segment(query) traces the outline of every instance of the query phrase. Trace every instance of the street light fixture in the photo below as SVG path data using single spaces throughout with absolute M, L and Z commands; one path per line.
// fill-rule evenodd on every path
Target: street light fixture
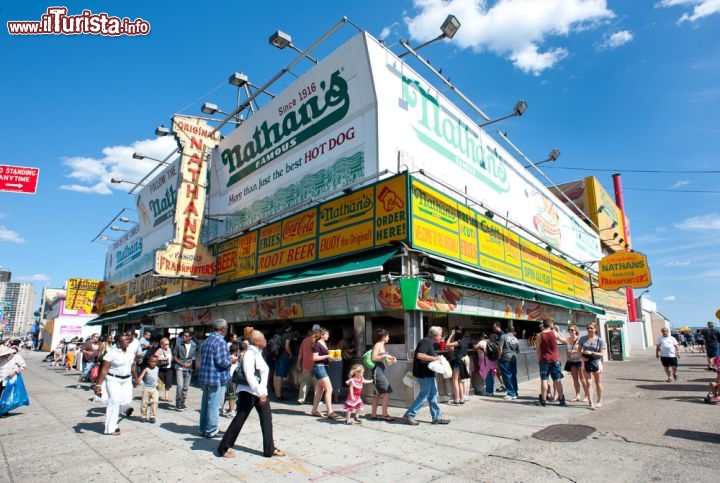
M 477 126 L 481 128 L 494 123 L 499 122 L 512 117 L 521 117 L 527 108 L 527 103 L 523 100 L 518 100 L 513 109 L 512 113 L 506 116 L 493 120 L 488 121 Z
M 314 63 L 317 64 L 318 60 L 310 55 L 306 53 L 297 47 L 292 43 L 292 37 L 288 34 L 282 31 L 278 30 L 269 37 L 269 43 L 279 49 L 283 49 L 286 47 L 288 47 L 295 51 Z
M 532 166 L 536 167 L 542 164 L 556 161 L 559 157 L 561 153 L 559 149 L 555 148 L 553 148 L 548 155 L 548 157 L 544 160 L 537 163 L 532 163 L 525 166 L 523 167 L 525 168 L 529 168 Z
M 156 136 L 166 136 L 170 134 L 170 132 L 168 128 L 167 129 L 164 125 L 160 125 L 162 126 L 157 127 L 155 131 Z
M 140 154 L 136 152 L 134 152 L 132 156 L 133 159 L 140 160 L 147 159 L 155 161 L 162 164 L 169 164 L 168 162 L 149 156 Z
M 457 17 L 451 14 L 447 16 L 440 28 L 442 33 L 436 37 L 414 48 L 410 48 L 406 41 L 399 42 L 408 50 L 397 57 L 401 58 L 412 52 L 415 52 L 433 43 L 446 38 L 452 39 L 459 29 L 461 25 Z
M 110 230 L 115 231 L 129 231 L 126 229 L 122 228 L 114 225 L 110 227 Z
M 115 184 L 126 183 L 135 185 L 144 186 L 144 184 L 142 184 L 135 182 L 122 179 L 115 178 L 111 178 L 111 183 Z

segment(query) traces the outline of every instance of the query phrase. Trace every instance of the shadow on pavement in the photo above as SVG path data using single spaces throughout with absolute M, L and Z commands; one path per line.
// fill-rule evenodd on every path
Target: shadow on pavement
M 716 444 L 720 444 L 720 434 L 696 431 L 692 431 L 680 429 L 668 429 L 665 433 L 666 436 L 679 438 L 702 442 L 707 442 Z
M 89 417 L 105 417 L 106 413 L 106 408 L 104 407 L 92 407 L 87 409 L 87 412 L 86 416 Z
M 98 422 L 96 423 L 79 423 L 74 426 L 73 427 L 74 432 L 80 434 L 87 432 L 91 432 L 99 434 L 104 434 L 105 424 L 104 422 Z
M 671 391 L 694 392 L 707 392 L 707 384 L 686 384 L 673 382 L 669 383 L 664 382 L 660 383 L 658 380 L 658 384 L 650 385 L 637 385 L 636 387 L 639 389 L 654 391 Z
M 192 426 L 186 425 L 180 425 L 173 422 L 168 422 L 166 423 L 161 423 L 160 426 L 161 428 L 174 433 L 186 435 L 192 435 L 197 434 L 198 430 L 197 424 Z

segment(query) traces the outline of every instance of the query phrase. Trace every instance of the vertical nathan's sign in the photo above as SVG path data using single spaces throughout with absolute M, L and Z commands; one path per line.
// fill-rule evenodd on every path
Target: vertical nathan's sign
M 155 257 L 155 273 L 167 277 L 188 277 L 211 278 L 215 275 L 215 259 L 201 242 L 200 235 L 202 226 L 206 196 L 207 178 L 207 154 L 216 147 L 220 139 L 220 134 L 212 130 L 205 121 L 195 117 L 174 116 L 172 127 L 181 150 L 180 175 L 175 214 L 175 233 L 174 238 L 167 247 L 157 250 Z

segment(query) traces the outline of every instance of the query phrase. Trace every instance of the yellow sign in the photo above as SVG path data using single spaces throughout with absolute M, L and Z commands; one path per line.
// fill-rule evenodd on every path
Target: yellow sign
M 374 196 L 374 188 L 371 186 L 322 205 L 320 209 L 319 221 L 320 225 L 319 248 L 319 259 L 325 259 L 335 257 L 351 251 L 370 248 L 373 246 L 373 224 L 374 220 L 373 211 L 375 205 Z
M 207 185 L 207 153 L 218 145 L 220 138 L 219 132 L 215 132 L 206 122 L 196 117 L 181 116 L 175 115 L 173 119 L 172 129 L 181 148 L 180 179 L 175 211 L 175 237 L 168 246 L 157 250 L 155 257 L 155 271 L 158 275 L 170 277 L 180 277 L 211 278 L 215 277 L 215 259 L 201 242 L 200 235 L 203 222 Z
M 602 259 L 599 263 L 599 281 L 600 287 L 604 290 L 612 290 L 622 287 L 645 288 L 650 286 L 652 282 L 650 272 L 645 255 L 638 252 L 617 252 Z
M 234 279 L 236 277 L 238 258 L 238 238 L 226 241 L 216 246 L 216 282 L 220 283 Z
M 592 301 L 591 287 L 587 273 L 563 259 L 497 223 L 492 218 L 484 216 L 448 197 L 418 180 L 413 179 L 411 187 L 412 225 L 412 246 L 475 266 L 492 272 L 584 301 Z
M 77 310 L 82 310 L 86 313 L 92 313 L 93 307 L 93 300 L 99 287 L 100 281 L 87 279 L 72 278 L 68 280 L 68 286 L 65 305 L 66 309 Z

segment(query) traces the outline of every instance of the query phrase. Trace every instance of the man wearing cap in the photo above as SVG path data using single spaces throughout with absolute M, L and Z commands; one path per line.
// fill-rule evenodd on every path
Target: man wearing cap
M 708 321 L 707 328 L 703 330 L 703 336 L 707 358 L 707 370 L 711 371 L 715 371 L 715 359 L 720 353 L 720 330 L 714 327 L 714 323 L 712 321 Z
M 298 401 L 299 404 L 305 404 L 305 402 L 309 387 L 313 387 L 312 383 L 313 359 L 313 353 L 312 349 L 313 345 L 313 333 L 321 329 L 320 324 L 314 324 L 301 343 L 299 350 L 297 365 L 297 369 L 299 373 L 299 384 L 300 382 Z

